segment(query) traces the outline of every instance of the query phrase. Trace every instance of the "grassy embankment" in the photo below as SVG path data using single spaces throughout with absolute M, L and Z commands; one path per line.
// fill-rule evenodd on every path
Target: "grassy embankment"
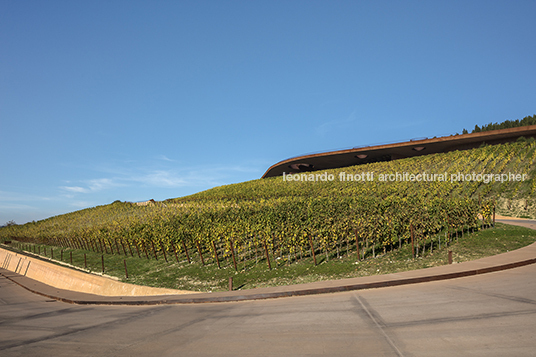
M 318 255 L 318 265 L 314 266 L 312 258 L 308 257 L 288 265 L 278 259 L 271 259 L 272 270 L 268 269 L 266 259 L 259 254 L 258 261 L 238 262 L 239 271 L 235 272 L 233 263 L 222 261 L 220 270 L 214 262 L 203 266 L 200 262 L 189 263 L 185 260 L 176 262 L 174 256 L 168 256 L 168 262 L 161 256 L 158 260 L 134 257 L 126 257 L 129 279 L 125 279 L 123 256 L 115 255 L 105 255 L 105 274 L 115 277 L 122 281 L 142 285 L 196 291 L 220 291 L 227 290 L 229 277 L 233 277 L 235 288 L 245 289 L 274 286 L 297 284 L 318 281 L 392 273 L 444 265 L 448 264 L 447 251 L 453 250 L 453 263 L 469 261 L 517 249 L 530 244 L 536 241 L 536 230 L 497 223 L 495 228 L 491 228 L 472 233 L 465 233 L 463 238 L 459 235 L 457 243 L 455 236 L 449 246 L 445 248 L 445 236 L 443 231 L 434 238 L 434 249 L 431 253 L 429 244 L 424 253 L 413 259 L 410 245 L 403 245 L 401 249 L 378 254 L 375 258 L 369 257 L 364 260 L 358 260 L 354 246 L 346 256 L 345 246 L 338 259 L 334 254 L 327 262 L 324 255 Z M 71 251 L 73 258 L 73 265 L 83 268 L 85 252 L 88 270 L 101 274 L 101 255 L 91 251 L 72 249 L 63 249 L 63 261 L 69 264 Z M 33 252 L 39 250 L 43 256 L 46 247 L 47 252 L 46 257 L 50 258 L 52 247 L 55 260 L 60 260 L 60 248 L 51 246 L 27 244 L 25 250 Z M 11 242 L 12 246 L 21 246 L 16 242 Z M 441 238 L 441 249 L 439 249 L 439 238 Z

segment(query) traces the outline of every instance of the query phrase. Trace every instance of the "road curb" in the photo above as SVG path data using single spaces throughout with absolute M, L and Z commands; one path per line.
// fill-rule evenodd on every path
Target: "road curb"
M 387 276 L 377 276 L 378 281 L 367 282 L 352 284 L 345 284 L 312 288 L 304 288 L 294 284 L 293 290 L 288 290 L 288 286 L 283 290 L 277 290 L 279 288 L 267 288 L 258 290 L 276 290 L 256 293 L 254 288 L 243 293 L 238 291 L 225 293 L 170 295 L 131 297 L 111 297 L 75 292 L 54 288 L 21 275 L 0 268 L 0 274 L 14 283 L 33 293 L 67 303 L 82 305 L 153 305 L 176 304 L 211 303 L 232 302 L 271 299 L 287 297 L 312 295 L 379 288 L 389 287 L 452 279 L 485 274 L 524 266 L 536 263 L 536 258 L 531 258 L 514 262 L 480 268 L 463 270 L 449 273 L 428 275 L 404 278 L 383 280 Z

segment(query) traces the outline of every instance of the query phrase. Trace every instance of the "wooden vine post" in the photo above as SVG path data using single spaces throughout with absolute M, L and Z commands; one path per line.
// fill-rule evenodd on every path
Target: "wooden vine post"
M 133 253 L 131 247 L 130 242 L 127 241 L 127 245 L 129 249 L 131 255 L 133 258 Z M 138 254 L 139 256 L 139 251 Z
M 355 231 L 356 243 L 357 252 L 358 262 L 360 259 L 359 242 L 358 231 L 357 227 Z
M 451 217 L 447 216 L 447 221 L 448 219 L 447 226 L 447 239 L 446 246 L 448 246 L 450 242 L 450 226 L 451 226 L 450 222 L 450 218 Z
M 196 241 L 196 246 L 197 244 L 198 252 L 203 266 L 204 265 L 205 265 L 201 250 L 200 246 L 198 241 Z
M 162 242 L 160 242 L 160 244 L 164 257 L 166 262 L 168 262 L 167 257 L 165 250 L 165 247 L 164 247 Z
M 120 252 L 118 244 L 117 239 L 114 239 L 115 244 L 117 253 L 119 256 Z
M 156 261 L 157 260 L 158 260 L 154 244 L 153 240 L 151 240 L 151 244 Z
M 269 268 L 270 271 L 271 269 L 271 267 L 270 258 L 266 242 L 266 240 L 263 240 L 263 242 L 265 250 L 266 257 Z
M 316 258 L 313 242 L 310 234 L 309 236 L 309 240 L 314 263 L 315 267 L 317 264 Z
M 187 247 L 183 239 L 182 242 L 183 248 L 184 250 L 189 264 L 191 264 L 191 263 Z
M 496 217 L 495 207 L 495 203 L 494 201 L 493 210 L 493 228 L 495 228 L 495 217 L 496 219 L 495 215 Z
M 414 240 L 414 228 L 412 223 L 410 223 L 411 242 L 412 246 L 412 255 L 414 259 L 415 257 Z
M 141 241 L 143 249 L 145 253 L 147 259 L 149 259 L 148 257 L 148 253 L 145 245 L 143 241 Z
M 217 263 L 219 269 L 221 269 L 220 264 L 217 253 L 217 251 L 214 240 L 212 240 L 212 244 L 214 252 L 214 258 Z
M 233 260 L 233 264 L 234 264 L 235 271 L 237 271 L 237 265 L 235 255 L 234 249 L 233 242 L 232 240 L 229 240 L 230 244 L 231 251 Z
M 128 256 L 126 250 L 122 239 L 120 239 L 120 242 L 125 256 Z

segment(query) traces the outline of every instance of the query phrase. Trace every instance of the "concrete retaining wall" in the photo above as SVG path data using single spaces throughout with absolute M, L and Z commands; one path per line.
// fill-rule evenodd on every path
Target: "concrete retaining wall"
M 15 253 L 0 247 L 0 267 L 57 288 L 87 293 L 105 296 L 144 296 L 178 294 L 190 294 L 195 292 L 188 291 L 140 286 L 121 282 L 108 278 L 74 270 L 24 255 Z

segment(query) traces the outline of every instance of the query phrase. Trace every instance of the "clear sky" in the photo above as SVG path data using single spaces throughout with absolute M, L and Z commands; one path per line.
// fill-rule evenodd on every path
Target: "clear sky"
M 295 155 L 372 144 L 454 134 L 481 124 L 519 119 L 536 113 L 536 1 L 292 1 L 132 1 L 28 1 L 0 0 L 0 225 L 10 220 L 22 223 L 118 200 L 125 201 L 160 200 L 188 195 L 211 187 L 260 178 L 270 165 Z

